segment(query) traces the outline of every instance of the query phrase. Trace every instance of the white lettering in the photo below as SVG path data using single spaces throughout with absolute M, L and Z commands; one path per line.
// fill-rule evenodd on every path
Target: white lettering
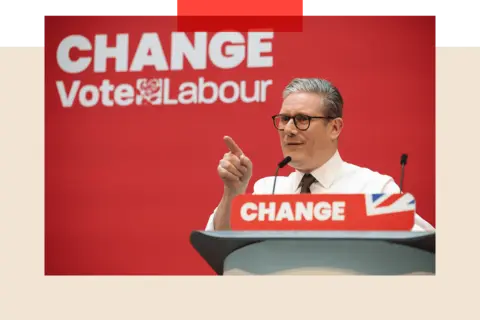
M 199 103 L 210 104 L 214 103 L 217 100 L 218 96 L 218 89 L 217 85 L 213 82 L 205 82 L 203 77 L 200 77 L 199 82 Z M 212 95 L 210 99 L 205 98 L 205 88 L 211 88 L 212 92 Z
M 268 80 L 264 81 L 262 79 L 261 84 L 261 96 L 260 100 L 261 102 L 265 102 L 267 98 L 267 88 L 270 84 L 271 86 L 273 82 L 272 80 Z
M 98 103 L 99 99 L 99 91 L 97 87 L 93 85 L 85 85 L 80 89 L 79 96 L 79 100 L 81 104 L 85 107 L 92 107 L 96 105 Z
M 239 87 L 237 83 L 233 81 L 226 81 L 220 85 L 219 92 L 219 97 L 222 102 L 227 103 L 232 103 L 237 101 L 239 97 L 239 91 L 240 91 Z M 233 89 L 233 93 L 231 97 L 227 99 L 226 95 L 225 91 L 226 91 L 229 86 Z
M 126 106 L 131 105 L 134 99 L 134 88 L 130 85 L 126 84 L 122 84 L 116 87 L 114 95 L 115 103 L 120 106 Z
M 159 37 L 157 33 L 144 33 L 141 39 L 130 67 L 130 71 L 134 72 L 138 72 L 143 71 L 145 66 L 153 66 L 156 71 L 163 71 L 168 70 L 168 64 Z
M 203 77 L 199 77 L 197 82 L 186 82 L 182 83 L 177 87 L 173 87 L 171 81 L 167 78 L 137 79 L 136 86 L 126 83 L 113 84 L 110 79 L 104 79 L 98 84 L 84 84 L 79 80 L 73 81 L 71 87 L 67 88 L 64 81 L 57 81 L 56 85 L 62 107 L 72 107 L 76 101 L 82 106 L 87 107 L 91 107 L 99 103 L 106 107 L 135 105 L 152 105 L 205 104 L 222 103 L 229 104 L 243 101 L 244 103 L 261 102 L 262 88 L 266 93 L 264 83 L 272 83 L 272 80 L 262 81 L 258 80 L 249 85 L 245 79 L 239 82 L 233 81 L 227 81 L 219 83 L 212 81 L 208 81 Z M 248 96 L 244 95 L 248 88 L 253 86 L 253 95 Z M 81 96 L 76 99 L 81 91 Z
M 252 221 L 256 220 L 261 221 L 281 221 L 285 220 L 290 221 L 313 221 L 314 219 L 318 221 L 325 221 L 329 220 L 334 221 L 344 221 L 345 202 L 337 201 L 331 203 L 323 201 L 318 203 L 310 202 L 296 202 L 293 210 L 290 202 L 284 202 L 278 203 L 272 202 L 266 203 L 261 201 L 257 204 L 250 202 L 243 205 L 241 209 L 241 217 L 246 221 Z M 247 215 L 248 209 L 253 210 Z M 258 207 L 258 212 L 256 211 Z
M 345 202 L 336 201 L 338 202 L 333 202 L 332 215 L 332 220 L 337 221 L 344 221 L 345 219 L 344 213 L 345 209 Z
M 85 57 L 79 58 L 75 61 L 71 60 L 70 55 L 70 50 L 75 47 L 81 51 L 88 51 L 92 50 L 92 46 L 90 42 L 86 37 L 79 35 L 72 35 L 63 39 L 57 48 L 57 52 L 56 56 L 58 65 L 64 72 L 73 74 L 82 72 L 86 70 L 91 62 L 92 59 L 89 57 Z
M 257 205 L 254 203 L 248 202 L 244 204 L 243 204 L 240 210 L 240 214 L 243 220 L 248 221 L 254 221 L 257 217 L 257 213 L 255 212 L 257 210 Z M 250 210 L 254 211 L 254 212 L 249 213 L 248 210 Z
M 273 56 L 262 56 L 262 53 L 272 53 L 272 42 L 262 42 L 262 40 L 267 39 L 273 39 L 273 32 L 249 32 L 248 35 L 247 65 L 248 68 L 273 67 Z
M 240 84 L 240 97 L 241 101 L 246 103 L 259 102 L 260 100 L 260 81 L 255 79 L 254 84 L 254 94 L 250 97 L 247 96 L 247 88 L 246 90 L 247 85 L 246 81 L 242 81 Z
M 171 105 L 178 104 L 178 101 L 174 99 L 170 99 L 170 81 L 169 79 L 165 79 L 164 81 L 163 88 L 164 89 L 163 96 L 163 104 L 167 105 Z
M 106 106 L 110 107 L 114 105 L 114 100 L 110 98 L 110 92 L 114 91 L 115 87 L 112 84 L 111 85 L 109 80 L 105 79 L 106 80 L 103 80 L 100 90 L 102 97 L 102 103 L 105 107 Z
M 281 204 L 279 209 L 277 213 L 276 219 L 274 220 L 279 221 L 280 221 L 285 219 L 291 221 L 295 220 L 294 219 L 294 217 L 290 203 L 286 202 L 285 202 Z
M 268 220 L 270 221 L 274 221 L 275 219 L 275 209 L 276 203 L 274 202 L 270 202 L 268 207 L 265 206 L 267 205 L 263 202 L 260 202 L 258 206 L 258 220 L 261 221 L 265 221 L 265 216 L 268 216 Z
M 333 210 L 331 204 L 327 202 L 320 202 L 315 205 L 314 210 L 314 214 L 316 219 L 320 221 L 325 221 L 330 219 L 336 221 L 344 220 L 345 217 L 343 216 L 345 203 L 343 202 L 334 202 L 333 205 L 334 205 Z
M 112 47 L 107 47 L 107 35 L 96 35 L 95 38 L 94 63 L 94 71 L 99 73 L 102 72 L 106 72 L 107 68 L 107 59 L 111 58 L 115 60 L 115 72 L 124 72 L 128 71 L 128 34 L 117 34 L 116 39 L 116 46 Z
M 192 82 L 185 82 L 180 85 L 179 90 L 181 91 L 178 97 L 178 101 L 182 104 L 186 104 L 197 103 L 197 86 Z
M 240 65 L 245 58 L 245 48 L 244 44 L 245 40 L 242 34 L 237 32 L 219 32 L 214 35 L 211 40 L 209 47 L 209 54 L 211 62 L 216 66 L 223 69 L 229 69 L 234 68 Z M 224 45 L 225 46 L 225 56 L 222 51 Z M 233 43 L 229 45 L 225 43 Z
M 56 81 L 57 90 L 59 94 L 61 102 L 63 107 L 72 107 L 74 101 L 80 86 L 80 81 L 78 80 L 74 80 L 71 87 L 67 95 L 65 85 L 63 81 Z
M 172 34 L 171 57 L 171 70 L 183 70 L 183 58 L 185 57 L 189 62 L 193 69 L 198 70 L 202 70 L 206 69 L 207 63 L 207 32 L 195 32 L 195 45 L 192 44 L 185 33 L 175 32 Z
M 312 221 L 313 219 L 313 203 L 311 202 L 304 203 L 302 202 L 297 202 L 296 205 L 295 216 L 295 220 L 298 221 L 304 220 L 308 221 Z
M 71 74 L 84 72 L 93 63 L 93 71 L 99 73 L 107 72 L 109 59 L 114 59 L 115 72 L 142 72 L 147 67 L 153 67 L 155 71 L 177 71 L 184 70 L 184 60 L 186 60 L 194 70 L 205 70 L 209 59 L 214 66 L 223 69 L 231 69 L 237 67 L 246 60 L 246 68 L 269 68 L 273 66 L 272 46 L 273 32 L 247 32 L 247 40 L 240 32 L 219 32 L 214 34 L 209 42 L 207 32 L 193 32 L 193 41 L 183 32 L 172 32 L 170 39 L 170 60 L 168 61 L 164 51 L 162 43 L 158 33 L 151 32 L 142 34 L 134 53 L 132 61 L 129 60 L 129 49 L 131 45 L 128 34 L 115 34 L 115 44 L 108 45 L 108 34 L 98 34 L 94 36 L 93 41 L 82 35 L 71 35 L 64 38 L 60 43 L 56 51 L 58 65 L 63 71 Z M 70 57 L 72 49 L 82 52 L 82 56 L 74 58 Z

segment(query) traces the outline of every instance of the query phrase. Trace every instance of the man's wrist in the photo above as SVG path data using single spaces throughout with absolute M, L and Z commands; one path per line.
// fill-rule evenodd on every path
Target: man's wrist
M 242 191 L 232 191 L 226 188 L 224 188 L 223 198 L 226 200 L 232 201 L 236 196 L 241 195 L 246 193 L 246 188 L 241 190 Z
M 225 189 L 223 194 L 222 199 L 227 202 L 232 202 L 234 198 L 238 195 L 238 193 L 232 192 L 229 190 Z

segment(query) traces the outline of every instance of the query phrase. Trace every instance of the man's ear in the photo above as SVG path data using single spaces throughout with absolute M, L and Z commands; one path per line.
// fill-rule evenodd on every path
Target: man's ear
M 337 140 L 339 137 L 342 131 L 344 125 L 343 120 L 342 118 L 336 118 L 332 120 L 331 119 L 330 125 L 331 129 L 330 130 L 330 136 L 332 140 Z

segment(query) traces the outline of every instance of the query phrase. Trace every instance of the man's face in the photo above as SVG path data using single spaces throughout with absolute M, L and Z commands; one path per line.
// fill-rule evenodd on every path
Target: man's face
M 298 170 L 307 171 L 315 169 L 322 160 L 326 160 L 325 155 L 330 153 L 335 146 L 335 141 L 340 133 L 342 124 L 342 120 L 329 121 L 326 119 L 311 119 L 310 125 L 306 131 L 299 130 L 295 125 L 293 119 L 290 119 L 283 131 L 279 131 L 282 149 L 284 156 L 291 156 L 292 161 L 288 164 Z M 284 100 L 279 114 L 293 116 L 300 114 L 310 116 L 327 116 L 323 103 L 323 98 L 316 93 L 292 93 Z

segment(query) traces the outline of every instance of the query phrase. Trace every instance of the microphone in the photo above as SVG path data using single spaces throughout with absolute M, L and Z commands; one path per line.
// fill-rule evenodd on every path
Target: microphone
M 400 162 L 401 166 L 401 170 L 400 183 L 400 193 L 401 193 L 403 188 L 404 172 L 405 165 L 407 164 L 407 160 L 408 156 L 407 154 L 403 154 L 402 153 Z
M 282 168 L 289 163 L 292 159 L 290 156 L 288 156 L 282 160 L 277 166 L 277 167 L 274 179 L 272 194 L 273 196 L 275 189 L 276 181 L 279 169 Z

